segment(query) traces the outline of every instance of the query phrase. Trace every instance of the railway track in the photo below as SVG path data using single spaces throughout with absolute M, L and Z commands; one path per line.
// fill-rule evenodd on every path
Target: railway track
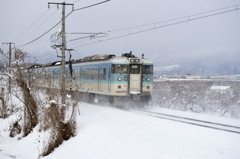
M 189 118 L 190 117 L 185 117 L 174 115 L 167 114 L 163 113 L 148 111 L 133 111 L 135 112 L 146 115 L 150 116 L 167 120 L 183 123 L 198 126 L 213 129 L 228 132 L 233 133 L 240 134 L 240 127 L 238 126 L 231 125 L 220 123 L 209 121 L 197 119 Z

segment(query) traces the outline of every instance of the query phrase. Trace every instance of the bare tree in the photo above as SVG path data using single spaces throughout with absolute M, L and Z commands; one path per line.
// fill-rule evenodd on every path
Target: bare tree
M 8 99 L 7 98 L 6 99 L 7 95 L 5 91 L 5 87 L 6 81 L 5 83 L 6 79 L 2 76 L 0 76 L 1 85 L 0 89 L 1 87 L 0 92 L 0 97 L 1 105 L 0 109 L 1 115 L 2 118 L 6 118 L 8 116 L 7 111 L 7 104 L 6 104 Z M 5 55 L 1 48 L 0 49 L 0 55 L 2 58 L 3 60 L 5 57 Z M 0 70 L 1 72 L 1 67 Z
M 239 91 L 240 87 L 240 81 L 235 81 L 227 80 L 229 81 L 217 80 L 212 80 L 208 81 L 200 80 L 171 80 L 169 81 L 158 81 L 154 82 L 153 97 L 153 102 L 157 105 L 162 107 L 180 110 L 187 111 L 191 111 L 199 113 L 207 111 L 217 113 L 222 116 L 226 116 L 227 115 L 233 117 L 240 118 L 239 111 L 240 113 L 240 101 L 239 103 L 240 95 Z M 213 85 L 218 85 L 229 86 L 231 89 L 223 93 L 210 90 Z
M 20 61 L 21 62 L 23 63 L 26 55 L 27 54 L 20 50 L 15 48 L 15 63 L 13 67 L 13 74 L 17 84 L 21 89 L 23 94 L 24 110 L 24 126 L 23 130 L 24 136 L 28 135 L 32 130 L 38 123 L 38 111 L 36 102 L 30 90 L 30 86 L 23 74 L 23 70 L 20 65 Z
M 51 132 L 51 136 L 49 141 L 45 142 L 43 152 L 39 155 L 44 156 L 49 154 L 65 140 L 67 140 L 73 136 L 75 136 L 76 126 L 76 120 L 75 116 L 77 109 L 77 102 L 72 102 L 72 98 L 64 105 L 58 104 L 58 102 L 61 98 L 60 97 L 60 91 L 53 89 L 51 84 L 43 86 L 48 86 L 49 94 L 48 92 L 45 99 L 41 99 L 39 94 L 45 90 L 41 90 L 37 89 L 33 86 L 37 84 L 36 78 L 34 72 L 34 68 L 29 66 L 27 68 L 24 62 L 26 55 L 21 49 L 14 48 L 15 57 L 15 61 L 12 63 L 12 67 L 7 67 L 12 69 L 10 75 L 8 70 L 6 74 L 12 78 L 14 84 L 20 88 L 21 92 L 17 91 L 14 88 L 10 93 L 16 97 L 23 103 L 24 113 L 23 118 L 20 118 L 13 122 L 10 127 L 11 131 L 10 136 L 14 136 L 20 133 L 23 129 L 23 136 L 27 136 L 34 128 L 38 124 L 40 123 L 40 130 L 46 131 L 47 130 Z M 2 112 L 5 110 L 5 95 L 1 95 L 0 92 L 0 97 L 4 96 L 3 98 L 0 98 L 3 107 Z M 22 128 L 18 122 L 23 119 L 24 120 Z M 70 116 L 66 117 L 66 111 L 71 111 Z M 53 77 L 49 76 L 46 81 L 51 81 Z M 47 107 L 46 103 L 51 103 Z M 3 55 L 4 53 L 0 49 L 0 51 Z M 40 101 L 46 101 L 45 103 Z M 5 54 L 6 58 L 8 56 Z
M 7 109 L 6 103 L 4 97 L 5 96 L 4 93 L 4 89 L 2 86 L 0 94 L 0 99 L 2 107 L 0 108 L 1 110 L 1 116 L 0 117 L 2 117 L 4 119 L 7 115 L 6 111 Z

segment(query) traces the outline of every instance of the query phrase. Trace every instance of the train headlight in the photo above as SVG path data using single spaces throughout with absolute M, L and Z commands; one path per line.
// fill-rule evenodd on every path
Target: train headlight
M 149 78 L 146 79 L 149 83 L 151 79 Z
M 140 61 L 140 59 L 130 59 L 130 62 L 133 63 L 139 63 Z
M 120 77 L 118 77 L 118 81 L 121 81 L 123 79 Z

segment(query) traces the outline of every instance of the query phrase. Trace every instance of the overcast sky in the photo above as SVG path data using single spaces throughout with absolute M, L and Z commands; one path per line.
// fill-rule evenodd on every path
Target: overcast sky
M 234 56 L 238 53 L 235 58 L 239 58 L 240 48 L 240 10 L 197 20 L 132 35 L 84 46 L 83 45 L 108 39 L 146 29 L 150 29 L 155 25 L 149 25 L 143 27 L 135 28 L 133 27 L 186 16 L 240 4 L 240 0 L 144 0 L 111 0 L 110 2 L 86 9 L 73 12 L 66 20 L 66 32 L 104 32 L 108 35 L 103 38 L 84 39 L 67 43 L 67 48 L 76 49 L 72 53 L 74 59 L 83 58 L 84 56 L 96 54 L 114 54 L 121 55 L 122 53 L 131 51 L 139 57 L 143 52 L 146 58 L 157 59 L 159 63 L 163 62 L 163 65 L 172 64 L 176 64 L 180 61 L 173 61 L 177 56 L 180 60 L 201 58 L 208 58 L 207 54 L 214 54 L 216 58 L 218 55 L 227 54 Z M 51 5 L 48 10 L 48 0 L 0 0 L 1 3 L 0 8 L 0 42 L 13 42 L 18 46 L 30 42 L 41 35 L 57 23 L 61 18 L 61 7 L 57 10 L 57 5 Z M 39 62 L 46 63 L 52 61 L 60 60 L 56 55 L 56 51 L 50 47 L 50 41 L 51 35 L 61 29 L 61 25 L 59 25 L 50 32 L 38 40 L 28 45 L 19 47 L 38 59 Z M 96 3 L 102 0 L 68 0 L 67 3 L 74 3 L 75 9 Z M 69 40 L 87 35 L 67 35 L 67 40 Z M 5 45 L 0 47 L 6 52 L 9 47 Z M 69 13 L 72 8 L 66 5 L 66 12 Z M 117 29 L 123 28 L 131 28 L 120 31 L 113 31 Z M 157 23 L 155 26 L 166 25 L 163 23 Z M 171 20 L 168 24 L 176 22 Z M 63 2 L 61 1 L 50 1 L 53 2 Z

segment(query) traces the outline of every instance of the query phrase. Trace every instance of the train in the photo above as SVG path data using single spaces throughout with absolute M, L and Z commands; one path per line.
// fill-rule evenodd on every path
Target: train
M 72 91 L 77 92 L 79 100 L 96 103 L 102 102 L 107 103 L 114 105 L 123 105 L 126 103 L 141 103 L 147 105 L 151 99 L 153 86 L 153 62 L 145 58 L 143 53 L 141 58 L 133 56 L 132 52 L 127 53 L 123 53 L 122 56 L 118 56 L 109 54 L 100 54 L 86 57 L 82 59 L 76 60 L 67 61 L 65 65 L 65 85 L 66 91 L 70 92 Z M 35 65 L 31 67 L 32 71 L 31 78 L 35 86 L 45 88 L 60 90 L 61 88 L 61 79 L 62 75 L 61 66 L 61 61 L 57 61 L 50 64 L 44 65 Z M 27 68 L 24 72 L 25 78 L 29 78 Z

